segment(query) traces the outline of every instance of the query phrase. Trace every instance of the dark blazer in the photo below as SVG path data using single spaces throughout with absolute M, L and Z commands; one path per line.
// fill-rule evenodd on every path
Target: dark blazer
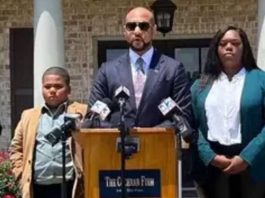
M 242 141 L 241 145 L 238 145 L 242 148 L 238 155 L 243 159 L 250 165 L 250 171 L 253 179 L 265 181 L 265 173 L 264 169 L 265 165 L 265 74 L 262 70 L 254 69 L 250 71 L 247 71 L 245 81 L 241 98 L 240 110 Z M 202 160 L 207 167 L 211 161 L 215 156 L 216 152 L 211 146 L 207 138 L 208 127 L 207 124 L 207 119 L 205 109 L 205 101 L 211 88 L 211 85 L 206 86 L 204 89 L 200 89 L 198 81 L 196 81 L 192 87 L 192 104 L 198 127 L 199 131 L 198 145 L 198 149 L 199 155 Z M 200 173 L 204 174 L 203 172 Z
M 158 125 L 163 126 L 168 126 L 170 124 L 158 109 L 158 106 L 164 98 L 171 96 L 183 110 L 185 113 L 186 118 L 189 118 L 191 111 L 191 98 L 187 80 L 183 65 L 175 60 L 171 58 L 161 54 L 154 50 L 149 70 L 148 71 L 144 89 L 141 101 L 137 111 L 136 107 L 131 69 L 129 57 L 129 53 L 127 53 L 114 60 L 102 64 L 96 76 L 91 92 L 89 100 L 89 104 L 92 105 L 98 100 L 102 100 L 104 98 L 109 98 L 115 101 L 114 95 L 117 88 L 122 85 L 128 88 L 130 92 L 130 96 L 126 104 L 126 113 L 125 118 L 129 126 L 150 127 Z M 119 121 L 119 113 L 118 115 L 119 108 L 115 108 L 111 116 L 110 121 L 116 125 Z

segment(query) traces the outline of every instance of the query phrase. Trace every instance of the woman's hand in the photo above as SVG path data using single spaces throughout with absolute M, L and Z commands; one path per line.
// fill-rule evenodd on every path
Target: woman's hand
M 224 169 L 223 172 L 229 174 L 237 174 L 245 170 L 246 170 L 249 165 L 248 163 L 239 156 L 233 156 L 235 157 L 231 158 L 231 162 L 229 166 Z
M 211 165 L 212 165 L 222 170 L 228 168 L 231 163 L 231 159 L 230 159 L 223 155 L 216 155 L 212 161 L 211 160 Z

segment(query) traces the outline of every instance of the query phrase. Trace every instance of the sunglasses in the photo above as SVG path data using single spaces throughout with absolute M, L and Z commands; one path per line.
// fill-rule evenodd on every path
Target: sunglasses
M 134 31 L 137 26 L 143 31 L 147 31 L 150 27 L 150 24 L 147 22 L 128 22 L 125 24 L 125 28 L 129 31 Z

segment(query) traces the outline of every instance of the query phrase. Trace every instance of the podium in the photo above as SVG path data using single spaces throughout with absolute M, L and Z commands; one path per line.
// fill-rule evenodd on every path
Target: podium
M 131 172 L 125 182 L 128 194 L 128 197 L 151 197 L 172 198 L 178 197 L 177 182 L 178 175 L 177 152 L 177 140 L 174 131 L 170 129 L 160 128 L 135 128 L 130 131 L 130 136 L 135 137 L 139 140 L 139 151 L 126 160 L 126 173 Z M 119 177 L 113 175 L 116 179 L 111 178 L 108 174 L 116 173 L 120 171 L 121 167 L 121 153 L 117 151 L 117 139 L 120 135 L 118 129 L 79 129 L 81 131 L 73 134 L 74 138 L 81 146 L 84 152 L 84 176 L 85 198 L 117 198 L 120 196 L 115 196 L 108 192 L 104 196 L 103 188 L 107 187 L 115 191 L 120 191 L 120 184 Z M 152 186 L 155 187 L 155 194 L 153 197 Z M 102 187 L 102 181 L 106 186 Z M 141 192 L 146 195 L 141 196 Z M 137 194 L 137 196 L 132 194 Z

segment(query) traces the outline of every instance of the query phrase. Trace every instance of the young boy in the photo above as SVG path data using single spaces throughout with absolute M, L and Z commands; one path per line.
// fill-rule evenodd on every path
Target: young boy
M 53 130 L 61 126 L 64 122 L 65 113 L 76 113 L 84 115 L 87 111 L 87 105 L 75 102 L 71 103 L 68 98 L 71 91 L 70 84 L 70 77 L 67 71 L 60 67 L 51 67 L 44 72 L 42 79 L 42 92 L 45 103 L 42 107 L 37 107 L 22 111 L 21 118 L 16 128 L 14 136 L 10 146 L 11 161 L 13 169 L 12 170 L 20 185 L 22 192 L 22 198 L 57 198 L 61 197 L 62 169 L 62 145 L 60 141 L 53 145 L 45 136 Z M 67 198 L 78 198 L 83 196 L 84 191 L 81 187 L 82 183 L 82 158 L 81 149 L 73 139 L 69 137 L 66 142 L 66 174 L 65 174 L 67 185 Z

